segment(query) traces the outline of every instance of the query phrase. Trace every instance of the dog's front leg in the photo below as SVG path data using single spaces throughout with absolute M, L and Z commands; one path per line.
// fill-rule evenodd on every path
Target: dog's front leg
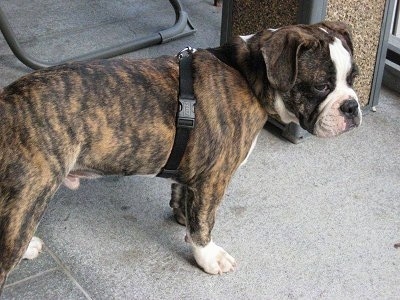
M 236 264 L 234 258 L 230 255 L 222 248 L 217 245 L 212 241 L 211 232 L 215 222 L 215 217 L 217 208 L 223 196 L 225 188 L 225 184 L 212 184 L 208 183 L 187 188 L 186 201 L 187 235 L 187 240 L 191 245 L 195 259 L 198 265 L 203 268 L 205 272 L 212 274 L 221 274 L 225 272 L 233 271 Z

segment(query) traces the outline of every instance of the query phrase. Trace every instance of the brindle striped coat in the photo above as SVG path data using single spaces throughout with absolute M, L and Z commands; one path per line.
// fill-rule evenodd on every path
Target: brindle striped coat
M 175 134 L 175 121 L 178 105 L 178 63 L 174 57 L 165 56 L 154 59 L 140 60 L 118 59 L 71 63 L 34 72 L 5 87 L 0 93 L 0 286 L 4 285 L 7 274 L 19 262 L 29 243 L 50 199 L 64 181 L 72 187 L 77 187 L 72 183 L 79 176 L 158 174 L 165 164 L 172 148 Z M 194 93 L 197 99 L 196 109 L 196 127 L 192 130 L 184 156 L 180 164 L 171 202 L 182 223 L 186 220 L 190 242 L 197 248 L 209 245 L 217 207 L 233 174 L 247 155 L 254 140 L 266 121 L 268 112 L 274 112 L 274 91 L 271 87 L 272 74 L 266 74 L 266 65 L 263 56 L 274 57 L 281 53 L 294 53 L 294 57 L 283 57 L 283 61 L 295 60 L 298 51 L 284 51 L 281 44 L 271 44 L 267 50 L 260 51 L 273 32 L 263 30 L 248 44 L 239 37 L 230 45 L 216 49 L 200 50 L 193 54 Z M 290 65 L 283 64 L 273 85 L 287 85 L 287 77 L 294 78 Z M 296 41 L 291 47 L 310 38 L 294 27 L 292 37 Z M 216 271 L 206 269 L 196 257 L 197 262 L 211 274 Z

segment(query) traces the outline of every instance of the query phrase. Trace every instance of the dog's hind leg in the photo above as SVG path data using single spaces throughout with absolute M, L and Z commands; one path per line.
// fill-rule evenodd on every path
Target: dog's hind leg
M 24 174 L 14 180 L 3 180 L 0 184 L 0 293 L 9 272 L 19 263 L 26 251 L 41 218 L 47 206 L 48 202 L 55 192 L 63 179 L 55 177 L 35 169 L 35 170 Z

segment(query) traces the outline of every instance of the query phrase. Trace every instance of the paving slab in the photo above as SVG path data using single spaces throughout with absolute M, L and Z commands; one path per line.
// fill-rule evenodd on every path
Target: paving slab
M 4 299 L 16 299 L 14 300 L 23 299 L 69 299 L 73 300 L 84 299 L 88 299 L 84 292 L 77 287 L 61 270 L 55 270 L 54 271 L 45 273 L 40 276 L 15 284 L 5 287 L 2 297 Z

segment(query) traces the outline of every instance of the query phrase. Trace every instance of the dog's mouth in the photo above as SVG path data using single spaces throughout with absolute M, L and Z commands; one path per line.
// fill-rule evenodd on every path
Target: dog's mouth
M 345 131 L 347 131 L 357 127 L 361 124 L 361 118 L 357 116 L 357 117 L 352 118 L 348 118 L 345 120 L 346 126 Z
M 341 113 L 336 114 L 331 114 L 318 118 L 316 122 L 314 127 L 313 134 L 319 137 L 333 137 L 349 131 L 360 126 L 362 117 L 361 116 L 361 112 L 359 115 L 352 117 L 347 116 Z

